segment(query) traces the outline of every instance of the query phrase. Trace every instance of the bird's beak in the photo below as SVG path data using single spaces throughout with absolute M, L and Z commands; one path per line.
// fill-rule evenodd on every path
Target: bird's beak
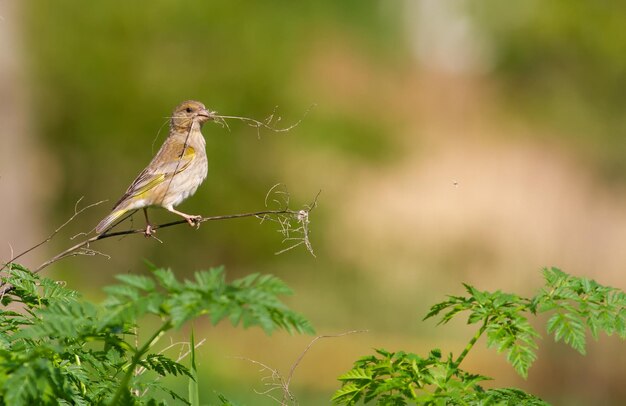
M 207 121 L 211 120 L 215 118 L 215 112 L 212 112 L 206 109 L 201 109 L 197 114 L 199 121 L 203 123 Z

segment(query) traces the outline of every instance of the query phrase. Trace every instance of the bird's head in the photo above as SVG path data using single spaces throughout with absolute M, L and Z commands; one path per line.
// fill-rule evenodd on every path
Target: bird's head
M 207 121 L 211 120 L 215 118 L 214 112 L 207 110 L 203 103 L 191 100 L 190 101 L 186 101 L 177 106 L 172 115 L 171 122 L 172 128 L 186 130 L 190 128 L 194 122 L 200 123 L 200 125 Z

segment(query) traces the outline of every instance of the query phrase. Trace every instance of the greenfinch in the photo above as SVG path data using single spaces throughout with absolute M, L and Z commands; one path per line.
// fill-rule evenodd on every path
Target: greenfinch
M 183 217 L 191 226 L 195 226 L 202 217 L 183 213 L 175 209 L 181 202 L 193 194 L 206 177 L 208 169 L 205 140 L 201 132 L 201 128 L 204 123 L 215 118 L 215 113 L 207 110 L 203 104 L 197 101 L 185 101 L 174 110 L 170 122 L 170 130 L 168 136 L 159 150 L 147 167 L 139 174 L 113 208 L 110 214 L 99 223 L 95 230 L 97 234 L 104 233 L 126 214 L 134 210 L 143 209 L 146 221 L 146 237 L 154 233 L 153 227 L 148 218 L 147 207 L 162 207 L 171 212 Z

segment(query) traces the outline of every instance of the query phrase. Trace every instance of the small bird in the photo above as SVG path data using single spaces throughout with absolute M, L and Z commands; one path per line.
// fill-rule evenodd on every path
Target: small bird
M 207 176 L 208 167 L 206 152 L 206 142 L 201 132 L 201 128 L 204 123 L 215 118 L 215 112 L 208 111 L 201 102 L 191 100 L 181 103 L 173 112 L 170 122 L 170 132 L 160 149 L 146 168 L 138 175 L 118 202 L 114 206 L 111 213 L 98 224 L 95 230 L 97 234 L 104 233 L 127 213 L 139 209 L 143 209 L 146 221 L 145 235 L 149 238 L 155 231 L 149 220 L 147 211 L 147 207 L 162 207 L 171 212 L 180 215 L 192 226 L 196 226 L 202 217 L 183 213 L 173 208 L 194 193 Z

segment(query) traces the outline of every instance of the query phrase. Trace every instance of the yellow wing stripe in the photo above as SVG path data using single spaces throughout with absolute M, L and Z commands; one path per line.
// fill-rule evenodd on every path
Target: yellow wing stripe
M 174 174 L 159 174 L 155 175 L 152 179 L 140 188 L 133 192 L 129 197 L 132 198 L 140 197 L 149 191 L 162 183 L 167 179 L 171 178 L 176 174 L 180 173 L 186 169 L 190 165 L 192 161 L 195 156 L 195 151 L 193 147 L 187 146 L 185 150 L 181 155 L 179 159 L 181 164 Z
M 123 209 L 121 210 L 117 210 L 112 212 L 99 223 L 96 228 L 95 233 L 100 234 L 107 230 L 119 219 L 128 211 Z
M 148 182 L 140 188 L 134 191 L 132 195 L 129 197 L 136 197 L 141 195 L 147 192 L 160 184 L 165 180 L 166 176 L 165 174 L 159 174 L 153 178 Z

